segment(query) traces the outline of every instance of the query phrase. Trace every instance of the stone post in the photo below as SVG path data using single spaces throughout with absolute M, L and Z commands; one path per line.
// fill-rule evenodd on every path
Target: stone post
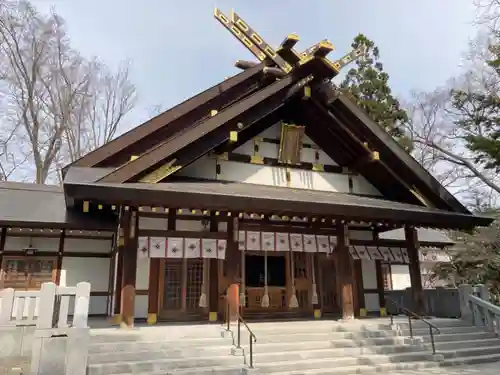
M 473 294 L 473 289 L 471 285 L 467 284 L 463 284 L 458 287 L 460 307 L 460 313 L 461 319 L 469 321 L 472 321 L 472 312 L 470 308 L 469 300 L 469 296 Z

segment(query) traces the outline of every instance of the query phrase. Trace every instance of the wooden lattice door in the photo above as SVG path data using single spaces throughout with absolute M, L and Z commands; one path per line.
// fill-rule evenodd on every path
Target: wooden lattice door
M 326 259 L 319 262 L 321 270 L 322 279 L 322 283 L 321 288 L 322 292 L 321 294 L 323 311 L 327 313 L 330 312 L 338 312 L 340 308 L 336 283 L 336 271 L 335 262 L 331 259 Z
M 163 310 L 169 311 L 173 311 L 180 310 L 182 306 L 182 260 L 172 259 L 168 259 L 165 261 L 164 276 L 164 289 L 163 306 Z
M 163 294 L 162 309 L 166 312 L 182 311 L 184 305 L 188 311 L 194 311 L 199 309 L 199 301 L 202 290 L 203 278 L 203 259 L 189 259 L 185 260 L 179 259 L 165 259 Z M 183 293 L 183 284 L 186 288 L 186 293 Z
M 186 306 L 187 310 L 197 310 L 199 307 L 199 301 L 202 290 L 203 278 L 203 259 L 187 259 L 187 285 Z

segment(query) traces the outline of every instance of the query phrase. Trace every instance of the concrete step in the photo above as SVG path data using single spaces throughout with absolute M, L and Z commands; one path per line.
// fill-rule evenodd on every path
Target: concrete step
M 434 318 L 430 318 L 425 320 L 440 328 L 455 327 L 472 326 L 473 324 L 469 321 L 458 319 L 450 319 Z M 405 317 L 398 317 L 394 319 L 394 323 L 399 325 L 403 328 L 408 328 L 409 326 L 408 319 Z M 427 324 L 420 320 L 413 319 L 412 322 L 412 326 L 419 327 L 426 327 Z
M 238 365 L 240 366 L 221 366 L 203 367 L 197 368 L 179 369 L 171 371 L 164 371 L 160 370 L 158 371 L 136 372 L 129 372 L 113 374 L 114 375 L 203 375 L 207 374 L 214 375 L 241 375 L 244 371 L 244 366 Z M 98 375 L 106 375 L 104 372 Z
M 500 353 L 495 354 L 480 355 L 474 356 L 464 357 L 448 358 L 439 364 L 444 367 L 449 366 L 471 365 L 475 365 L 485 363 L 500 362 Z M 481 374 L 481 371 L 477 372 Z
M 436 348 L 438 351 L 453 350 L 465 349 L 470 350 L 471 346 L 476 347 L 474 346 L 483 347 L 488 347 L 492 346 L 495 347 L 500 346 L 500 339 L 496 338 L 491 338 L 489 339 L 481 339 L 470 341 L 462 341 L 440 342 L 436 342 Z M 431 347 L 430 343 L 425 343 L 423 347 L 430 349 Z M 500 351 L 500 347 L 498 350 Z
M 89 363 L 94 364 L 101 364 L 106 363 L 119 362 L 124 359 L 128 361 L 154 360 L 167 358 L 172 359 L 194 358 L 201 357 L 221 357 L 231 355 L 231 346 L 189 348 L 175 348 L 171 347 L 167 348 L 158 348 L 160 347 L 146 349 L 141 346 L 139 346 L 134 349 L 136 350 L 99 353 L 89 353 Z
M 136 342 L 154 340 L 181 340 L 196 339 L 208 337 L 220 337 L 219 333 L 221 329 L 219 325 L 211 325 L 206 324 L 202 325 L 188 325 L 182 326 L 178 325 L 170 326 L 140 326 L 130 330 L 117 328 L 107 329 L 97 329 L 91 330 L 91 343 L 122 342 L 127 341 Z
M 270 375 L 333 375 L 331 374 L 339 375 L 370 374 L 370 375 L 383 372 L 404 371 L 429 369 L 438 367 L 438 363 L 426 361 L 417 361 L 415 362 L 388 363 L 373 365 L 360 365 L 354 366 L 338 367 L 333 370 L 330 368 L 315 368 L 306 370 L 284 371 L 272 372 L 266 374 Z M 256 369 L 256 373 L 258 373 L 259 369 Z M 244 373 L 248 370 L 244 369 Z
M 398 357 L 403 360 L 406 353 L 410 356 L 410 360 L 421 359 L 426 359 L 429 352 L 422 348 L 411 346 L 391 346 L 393 347 L 365 348 L 353 348 L 331 349 L 318 349 L 300 350 L 280 352 L 258 352 L 254 354 L 254 362 L 260 366 L 267 363 L 302 360 L 331 359 L 338 359 L 335 366 L 349 365 L 352 363 L 357 364 L 360 359 L 363 363 L 366 357 L 377 356 L 383 357 L 392 356 L 402 356 Z
M 152 350 L 159 349 L 161 350 L 173 348 L 180 348 L 184 349 L 193 348 L 206 348 L 230 345 L 232 342 L 230 339 L 226 340 L 221 339 L 220 335 L 217 337 L 203 337 L 196 339 L 165 340 L 123 341 L 96 343 L 92 343 L 89 347 L 89 353 L 102 353 L 113 352 L 132 351 L 140 348 Z
M 386 345 L 368 345 L 360 346 L 350 340 L 340 340 L 336 341 L 319 341 L 297 342 L 269 343 L 265 344 L 258 342 L 253 346 L 254 353 L 275 353 L 301 351 L 326 349 L 350 355 L 368 353 L 368 352 L 377 353 L 390 353 L 410 351 L 415 348 L 418 350 L 426 349 L 424 345 L 409 345 L 405 344 L 405 340 L 397 340 L 391 341 Z
M 289 373 L 300 370 L 321 369 L 331 369 L 335 368 L 335 374 L 337 370 L 344 367 L 363 366 L 373 366 L 385 364 L 398 364 L 406 362 L 431 362 L 431 352 L 406 353 L 389 355 L 367 355 L 359 357 L 346 357 L 342 356 L 333 358 L 329 357 L 323 358 L 308 358 L 306 352 L 301 355 L 297 355 L 294 360 L 281 361 L 279 360 L 266 362 L 264 363 L 260 360 L 255 359 L 254 364 L 257 369 L 259 374 L 268 374 L 278 372 L 285 372 Z
M 471 346 L 468 348 L 464 348 L 452 350 L 439 350 L 438 353 L 444 355 L 445 359 L 458 358 L 473 357 L 493 355 L 500 354 L 500 340 L 498 340 L 497 346 L 490 346 L 482 347 L 478 345 L 474 345 L 476 342 L 470 342 Z
M 88 375 L 110 375 L 128 373 L 136 374 L 137 373 L 150 373 L 159 372 L 167 373 L 182 370 L 188 371 L 206 369 L 202 371 L 210 372 L 209 369 L 217 368 L 219 370 L 224 370 L 233 371 L 238 368 L 240 372 L 243 365 L 243 358 L 239 356 L 224 355 L 224 356 L 193 357 L 187 358 L 172 358 L 133 360 L 124 359 L 115 362 L 97 363 L 90 363 L 88 366 Z
M 461 327 L 451 327 L 439 328 L 441 334 L 452 333 L 458 334 L 462 333 L 485 332 L 474 326 L 463 326 Z M 429 335 L 429 326 L 423 328 L 413 328 L 413 335 L 418 336 Z M 410 329 L 399 329 L 399 332 L 403 335 L 410 335 Z M 434 329 L 434 333 L 437 334 L 435 330 Z

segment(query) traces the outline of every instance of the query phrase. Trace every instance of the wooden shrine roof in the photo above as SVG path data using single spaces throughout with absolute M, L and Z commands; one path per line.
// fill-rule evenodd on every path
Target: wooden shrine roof
M 86 199 L 107 204 L 127 204 L 174 207 L 182 207 L 239 212 L 252 212 L 285 215 L 296 215 L 326 217 L 340 219 L 366 221 L 390 221 L 396 223 L 410 223 L 416 226 L 443 228 L 469 229 L 475 226 L 485 226 L 491 224 L 492 218 L 482 217 L 413 205 L 351 194 L 316 191 L 239 183 L 214 181 L 182 182 L 183 181 L 153 184 L 137 183 L 129 183 L 79 182 L 74 180 L 65 182 L 66 192 L 76 199 Z
M 66 196 L 83 200 L 126 202 L 131 205 L 154 203 L 178 207 L 182 201 L 189 206 L 246 211 L 259 207 L 264 211 L 303 213 L 308 216 L 319 215 L 398 221 L 439 228 L 469 228 L 492 223 L 489 218 L 475 217 L 381 127 L 371 119 L 334 85 L 329 80 L 339 73 L 339 69 L 363 54 L 360 47 L 333 63 L 324 56 L 334 48 L 330 43 L 320 42 L 300 54 L 293 50 L 295 36 L 275 51 L 258 37 L 260 45 L 254 44 L 245 33 L 250 31 L 236 21 L 241 18 L 233 13 L 231 20 L 216 9 L 215 16 L 229 30 L 257 57 L 259 63 L 249 62 L 243 72 L 227 79 L 144 123 L 78 160 L 64 169 Z M 281 119 L 305 126 L 305 134 L 342 167 L 359 174 L 383 194 L 388 201 L 345 194 L 304 191 L 234 183 L 182 183 L 171 180 L 176 172 L 210 152 L 215 152 L 221 155 L 248 141 Z M 235 130 L 238 134 L 237 141 L 228 139 Z M 73 177 L 68 175 L 73 168 Z
M 41 185 L 24 183 L 4 182 L 0 182 L 0 227 L 48 228 L 55 229 L 105 230 L 117 230 L 114 221 L 103 218 L 96 218 L 71 209 L 67 209 L 65 199 L 64 193 L 61 187 L 52 185 Z

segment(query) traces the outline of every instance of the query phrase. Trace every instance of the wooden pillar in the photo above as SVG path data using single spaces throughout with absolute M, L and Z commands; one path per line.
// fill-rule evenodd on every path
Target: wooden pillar
M 359 260 L 351 260 L 353 265 L 354 281 L 355 279 L 354 287 L 356 296 L 355 301 L 357 304 L 355 311 L 355 316 L 364 317 L 367 315 L 365 303 L 364 292 L 363 278 L 362 265 L 362 260 L 358 259 Z
M 382 267 L 382 260 L 376 260 L 375 263 L 376 276 L 377 286 L 379 305 L 380 316 L 387 316 L 386 308 L 385 293 L 384 281 L 384 277 Z M 374 230 L 372 233 L 373 235 L 373 240 L 375 241 L 379 240 L 379 233 Z
M 413 303 L 413 308 L 417 314 L 422 316 L 425 315 L 425 309 L 420 263 L 418 254 L 419 252 L 419 243 L 416 229 L 412 226 L 406 225 L 405 230 L 406 243 L 410 262 L 409 269 L 411 284 L 411 288 Z
M 123 277 L 123 257 L 124 251 L 123 247 L 124 243 L 123 234 L 118 233 L 117 235 L 116 250 L 115 254 L 116 260 L 116 275 L 114 288 L 115 294 L 114 309 L 113 313 L 114 315 L 113 319 L 114 323 L 119 324 L 121 323 L 121 316 L 120 312 L 121 308 L 121 293 Z
M 7 231 L 7 228 L 0 228 L 0 267 L 1 267 L 3 259 L 3 252 L 5 247 Z
M 134 312 L 136 288 L 137 253 L 138 225 L 138 211 L 131 207 L 129 210 L 124 211 L 125 220 L 123 230 L 124 236 L 123 259 L 123 269 L 121 297 L 121 326 L 124 328 L 132 328 L 134 325 Z
M 55 273 L 54 281 L 56 285 L 59 285 L 60 283 L 62 267 L 63 258 L 65 242 L 65 230 L 62 230 L 59 239 L 58 249 L 57 262 Z
M 337 264 L 336 271 L 337 283 L 341 301 L 342 315 L 343 319 L 353 319 L 357 308 L 355 282 L 353 266 L 351 257 L 349 253 L 349 242 L 348 227 L 346 223 L 341 223 L 337 225 Z
M 208 296 L 209 320 L 212 321 L 217 321 L 218 319 L 219 289 L 218 285 L 219 281 L 219 271 L 218 273 L 219 265 L 219 259 L 209 259 L 207 263 L 208 263 Z M 212 211 L 211 215 L 209 227 L 210 232 L 218 232 L 218 222 L 217 217 Z M 227 228 L 228 234 L 228 244 L 233 233 L 229 233 L 229 224 Z M 227 254 L 227 247 L 226 252 Z
M 157 320 L 159 300 L 159 290 L 160 268 L 160 258 L 150 258 L 149 272 L 148 293 L 148 309 L 147 324 L 156 324 Z

